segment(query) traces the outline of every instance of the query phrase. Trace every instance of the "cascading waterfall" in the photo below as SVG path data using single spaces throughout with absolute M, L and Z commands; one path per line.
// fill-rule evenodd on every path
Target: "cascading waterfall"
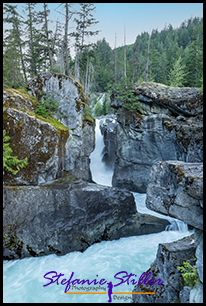
M 95 302 L 100 303 L 107 302 L 108 298 L 107 294 L 64 294 L 65 286 L 60 283 L 64 278 L 69 279 L 73 271 L 74 273 L 74 279 L 87 279 L 91 280 L 95 279 L 99 280 L 103 278 L 107 280 L 107 282 L 111 281 L 115 284 L 114 275 L 121 271 L 127 271 L 128 274 L 132 273 L 136 275 L 135 280 L 137 282 L 142 273 L 146 271 L 155 259 L 158 246 L 159 243 L 171 242 L 192 234 L 181 221 L 165 216 L 158 214 L 147 209 L 145 205 L 146 194 L 133 193 L 135 198 L 137 209 L 140 213 L 149 213 L 176 223 L 178 227 L 175 228 L 172 223 L 169 229 L 159 233 L 123 238 L 112 241 L 105 241 L 92 245 L 84 252 L 72 252 L 62 256 L 58 256 L 54 254 L 46 256 L 25 258 L 21 260 L 5 260 L 3 264 L 3 302 L 54 303 L 80 303 L 78 302 L 87 303 Z M 96 148 L 91 157 L 91 169 L 93 180 L 98 183 L 111 186 L 112 171 L 108 171 L 101 160 L 101 155 L 103 147 L 103 138 L 99 130 L 99 118 L 96 121 Z M 56 282 L 46 287 L 42 287 L 51 281 L 43 277 L 48 271 L 55 271 L 64 274 L 61 278 L 58 286 Z M 75 292 L 94 292 L 99 286 L 89 285 L 76 285 Z M 116 292 L 131 292 L 135 285 L 126 283 L 114 288 Z M 112 302 L 131 302 L 131 294 L 125 295 L 116 295 L 116 300 L 113 296 Z M 107 285 L 102 285 L 98 292 L 107 292 Z
M 95 134 L 95 150 L 91 153 L 90 158 L 91 159 L 90 168 L 92 173 L 92 177 L 93 181 L 102 185 L 108 186 L 112 186 L 112 180 L 113 170 L 106 167 L 104 163 L 102 161 L 102 153 L 104 148 L 104 144 L 103 137 L 102 137 L 99 125 L 100 125 L 100 122 L 104 122 L 104 118 L 100 119 L 96 119 Z

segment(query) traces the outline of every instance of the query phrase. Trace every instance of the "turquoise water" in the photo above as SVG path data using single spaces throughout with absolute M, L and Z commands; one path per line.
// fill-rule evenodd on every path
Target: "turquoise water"
M 52 255 L 35 258 L 36 257 L 27 258 L 19 260 L 3 261 L 3 302 L 34 303 L 69 303 L 74 302 L 91 303 L 95 302 L 102 303 L 108 301 L 108 294 L 65 294 L 64 292 L 66 285 L 60 285 L 63 279 L 69 279 L 73 271 L 74 273 L 73 279 L 89 279 L 91 282 L 94 278 L 98 281 L 104 278 L 108 282 L 112 281 L 113 285 L 118 283 L 120 280 L 114 278 L 114 274 L 123 271 L 137 275 L 133 277 L 137 282 L 143 272 L 147 270 L 152 262 L 154 261 L 159 243 L 169 242 L 177 240 L 193 233 L 187 229 L 187 225 L 180 221 L 167 217 L 171 221 L 176 224 L 173 231 L 164 231 L 160 233 L 138 236 L 134 236 L 117 240 L 98 243 L 91 246 L 84 253 L 74 252 L 62 256 Z M 110 171 L 104 171 L 102 164 L 101 167 L 92 168 L 93 179 L 97 177 L 98 183 L 111 186 L 111 175 Z M 69 292 L 107 292 L 107 285 L 101 285 L 98 291 L 99 285 L 89 285 L 76 285 L 75 291 L 71 288 Z M 146 194 L 133 193 L 135 198 L 137 208 L 139 212 L 148 213 L 166 218 L 166 217 L 150 211 L 145 206 L 145 202 Z M 43 276 L 50 271 L 55 271 L 59 274 L 64 274 L 59 281 L 59 285 L 55 283 L 45 287 L 42 286 L 50 281 Z M 113 288 L 113 292 L 131 292 L 135 286 L 130 283 L 129 285 L 125 283 Z M 118 295 L 112 294 L 112 302 L 131 302 L 131 294 Z M 97 161 L 101 152 L 98 147 L 98 154 L 92 157 Z M 101 139 L 95 139 L 100 141 L 102 146 Z M 102 136 L 99 133 L 98 138 Z M 101 170 L 101 173 L 97 173 Z
M 54 283 L 46 287 L 42 286 L 50 281 L 43 278 L 48 271 L 55 271 L 64 274 L 60 281 L 64 278 L 68 279 L 74 271 L 74 278 L 91 280 L 95 279 L 99 280 L 103 278 L 116 284 L 120 280 L 115 280 L 114 275 L 121 271 L 127 271 L 128 274 L 132 273 L 136 275 L 135 280 L 137 281 L 143 272 L 147 270 L 155 258 L 157 249 L 159 243 L 174 241 L 190 234 L 190 232 L 170 231 L 164 231 L 160 233 L 126 238 L 113 241 L 97 243 L 88 248 L 84 253 L 74 252 L 61 256 L 52 255 L 35 258 L 27 258 L 20 260 L 4 261 L 3 268 L 3 302 L 26 302 L 30 303 L 35 302 L 44 303 L 48 302 L 50 303 L 59 302 L 63 303 L 78 302 L 108 302 L 108 296 L 103 294 L 82 294 L 70 295 L 64 293 L 65 286 Z M 126 291 L 131 292 L 134 286 L 132 285 L 123 284 L 114 288 L 113 291 L 125 292 Z M 122 297 L 128 298 L 132 295 L 118 295 Z M 124 300 L 113 300 L 113 302 L 125 302 Z M 107 290 L 106 284 L 101 286 Z M 103 289 L 98 292 L 105 292 Z M 130 303 L 130 298 L 126 301 Z M 82 289 L 77 292 L 83 292 Z M 90 286 L 84 285 L 85 288 Z M 98 287 L 98 285 L 94 286 L 91 287 Z

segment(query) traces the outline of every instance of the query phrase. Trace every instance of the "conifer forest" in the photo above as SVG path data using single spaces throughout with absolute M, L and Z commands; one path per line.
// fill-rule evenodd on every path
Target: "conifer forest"
M 95 3 L 78 3 L 78 10 L 74 9 L 72 3 L 64 3 L 57 5 L 57 13 L 60 6 L 62 16 L 61 21 L 53 25 L 53 30 L 49 29 L 50 13 L 47 3 L 42 3 L 42 11 L 36 11 L 36 3 L 24 3 L 23 17 L 18 13 L 17 6 L 4 3 L 3 10 L 4 33 L 3 42 L 3 83 L 14 88 L 24 87 L 28 81 L 42 71 L 48 71 L 65 74 L 72 77 L 81 83 L 85 91 L 88 95 L 93 92 L 110 92 L 121 83 L 122 79 L 126 77 L 128 83 L 132 84 L 144 81 L 152 81 L 172 86 L 201 87 L 203 83 L 203 18 L 196 17 L 183 21 L 176 29 L 170 24 L 160 31 L 154 28 L 150 33 L 144 32 L 137 36 L 133 44 L 111 49 L 106 37 L 94 43 L 88 43 L 88 39 L 93 36 L 98 37 L 101 26 L 95 16 Z M 69 29 L 69 23 L 72 18 L 76 25 L 72 32 Z M 71 48 L 75 49 L 75 57 L 71 57 Z M 92 26 L 97 24 L 99 30 L 93 31 Z

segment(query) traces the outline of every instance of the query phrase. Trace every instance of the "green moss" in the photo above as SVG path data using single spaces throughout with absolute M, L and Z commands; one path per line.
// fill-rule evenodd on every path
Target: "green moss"
M 36 98 L 29 94 L 26 88 L 20 88 L 16 89 L 12 88 L 4 88 L 4 92 L 9 93 L 11 96 L 12 97 L 16 98 L 19 103 L 20 101 L 22 105 L 20 106 L 25 107 L 24 103 L 23 102 L 21 102 L 25 100 L 29 100 L 32 104 L 33 108 L 35 109 L 38 102 L 38 100 Z M 5 102 L 5 106 L 10 107 L 14 104 L 14 101 L 12 99 L 8 99 L 10 100 L 6 103 Z M 20 99 L 19 101 L 19 98 L 22 99 L 22 101 Z
M 75 97 L 76 105 L 76 109 L 78 113 L 82 108 L 81 107 L 82 104 L 84 109 L 85 106 L 85 103 L 80 100 L 76 98 Z
M 68 133 L 68 137 L 69 135 L 69 131 L 67 127 L 66 127 L 62 124 L 56 119 L 52 117 L 45 118 L 41 116 L 31 112 L 28 113 L 33 116 L 34 116 L 39 119 L 41 120 L 49 123 L 58 130 L 59 130 L 66 134 Z
M 86 104 L 84 108 L 83 115 L 83 120 L 82 118 L 83 122 L 81 123 L 83 123 L 82 127 L 84 127 L 84 121 L 88 121 L 91 125 L 94 125 L 95 120 L 93 116 L 92 117 L 91 108 L 90 106 Z

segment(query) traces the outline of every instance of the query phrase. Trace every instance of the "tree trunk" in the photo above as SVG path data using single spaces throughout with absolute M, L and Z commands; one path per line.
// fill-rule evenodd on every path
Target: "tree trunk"
M 20 51 L 21 63 L 24 76 L 25 82 L 26 83 L 27 83 L 26 68 L 25 68 L 23 55 L 22 48 L 20 40 L 20 34 L 19 29 L 17 23 L 16 25 L 16 29 L 17 37 L 16 35 L 17 41 L 17 43 L 19 47 Z
M 69 18 L 68 13 L 69 15 L 68 3 L 65 3 L 66 11 L 66 16 L 65 29 L 64 46 L 64 58 L 65 70 L 65 74 L 68 75 L 69 75 L 70 71 L 69 71 L 70 69 L 68 53 L 68 26 Z
M 37 75 L 35 59 L 34 49 L 33 34 L 32 27 L 32 23 L 31 8 L 30 3 L 28 3 L 29 15 L 29 24 L 30 38 L 31 42 L 30 40 L 31 57 L 31 75 L 32 77 L 36 75 Z
M 149 57 L 150 47 L 150 36 L 149 34 L 148 45 L 147 60 L 145 71 L 145 81 L 147 82 L 148 75 L 149 69 L 149 65 L 150 61 Z M 150 75 L 149 77 L 149 82 L 150 80 Z
M 124 76 L 126 79 L 126 39 L 125 26 L 124 29 Z
M 49 51 L 50 66 L 53 66 L 53 60 L 51 50 L 49 44 L 48 29 L 47 17 L 46 8 L 47 4 L 45 2 L 44 5 L 44 10 L 45 26 L 45 30 L 47 43 L 48 53 Z

